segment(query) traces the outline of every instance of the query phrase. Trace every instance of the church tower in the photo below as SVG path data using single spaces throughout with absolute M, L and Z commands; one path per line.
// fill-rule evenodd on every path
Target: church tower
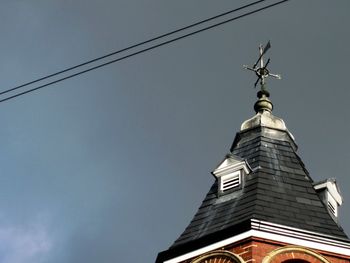
M 263 56 L 270 47 L 269 43 L 264 47 L 260 46 L 260 52 L 258 60 L 253 67 L 244 66 L 249 70 L 254 71 L 258 78 L 256 85 L 260 82 L 261 89 L 258 93 L 258 99 L 254 106 L 256 115 L 244 122 L 236 135 L 229 152 L 212 172 L 215 181 L 194 217 L 185 230 L 169 249 L 158 254 L 156 263 L 299 263 L 350 263 L 350 241 L 338 222 L 338 210 L 343 201 L 334 178 L 318 182 L 313 181 L 297 153 L 297 145 L 293 136 L 287 128 L 283 120 L 273 115 L 273 105 L 269 98 L 269 93 L 266 89 L 265 79 L 270 76 L 280 79 L 279 75 L 271 74 L 267 68 L 269 60 L 264 65 Z

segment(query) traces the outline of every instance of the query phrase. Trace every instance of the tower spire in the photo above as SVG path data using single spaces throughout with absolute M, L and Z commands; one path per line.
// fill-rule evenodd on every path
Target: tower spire
M 338 218 L 338 208 L 342 203 L 342 198 L 334 179 L 328 179 L 315 184 L 297 152 L 297 144 L 282 119 L 272 115 L 272 104 L 268 98 L 270 93 L 266 90 L 265 78 L 269 76 L 278 76 L 270 74 L 266 67 L 269 61 L 264 65 L 263 56 L 270 47 L 270 42 L 265 47 L 259 46 L 260 56 L 254 66 L 249 69 L 255 72 L 261 85 L 255 105 L 256 115 L 243 122 L 240 130 L 236 135 L 229 152 L 212 173 L 215 181 L 190 223 L 169 249 L 158 254 L 156 263 L 209 263 L 220 262 L 233 263 L 256 262 L 260 263 L 293 262 L 308 262 L 331 263 L 350 262 L 350 240 L 339 225 Z
M 259 55 L 258 59 L 255 64 L 251 67 L 244 65 L 243 67 L 254 72 L 258 78 L 253 86 L 256 87 L 260 80 L 260 91 L 257 93 L 258 101 L 255 103 L 254 108 L 257 114 L 259 112 L 267 111 L 271 112 L 273 108 L 273 104 L 272 103 L 268 98 L 270 95 L 266 88 L 266 78 L 270 76 L 275 78 L 277 79 L 281 79 L 281 76 L 278 74 L 274 74 L 270 73 L 267 67 L 270 62 L 270 57 L 267 61 L 265 65 L 264 62 L 264 55 L 268 50 L 271 46 L 270 41 L 264 47 L 260 43 L 259 48 Z

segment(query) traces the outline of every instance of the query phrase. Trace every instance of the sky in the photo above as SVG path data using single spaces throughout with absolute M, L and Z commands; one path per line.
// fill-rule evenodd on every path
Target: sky
M 282 74 L 282 80 L 269 80 L 268 85 L 276 116 L 283 118 L 299 146 L 298 152 L 315 182 L 335 176 L 345 201 L 340 210 L 340 224 L 350 236 L 350 178 L 348 166 L 350 158 L 349 90 L 348 65 L 350 57 L 349 46 L 350 2 L 345 0 L 332 1 L 322 0 L 297 1 L 291 0 L 286 3 L 173 43 L 0 104 L 0 263 L 154 262 L 158 252 L 166 250 L 182 232 L 189 223 L 214 180 L 210 173 L 228 152 L 235 135 L 243 121 L 254 115 L 253 105 L 256 99 L 255 76 L 242 68 L 243 63 L 251 65 L 257 60 L 258 45 L 271 41 L 271 48 L 268 53 L 271 72 Z M 0 90 L 5 90 L 35 79 L 238 7 L 249 1 L 179 0 L 175 1 L 153 0 L 0 0 Z

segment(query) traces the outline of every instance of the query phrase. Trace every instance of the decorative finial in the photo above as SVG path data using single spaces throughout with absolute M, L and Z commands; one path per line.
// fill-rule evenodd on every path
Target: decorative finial
M 267 66 L 270 62 L 270 57 L 267 61 L 265 65 L 264 64 L 264 60 L 263 56 L 271 46 L 269 41 L 264 48 L 262 45 L 259 45 L 259 57 L 255 64 L 251 67 L 250 67 L 246 65 L 243 66 L 244 68 L 249 70 L 254 71 L 258 78 L 254 85 L 255 88 L 260 80 L 260 82 L 261 90 L 259 91 L 257 95 L 259 99 L 256 103 L 255 102 L 254 108 L 256 112 L 268 111 L 272 112 L 273 106 L 271 102 L 268 98 L 269 97 L 269 93 L 266 88 L 266 83 L 265 79 L 269 76 L 271 76 L 277 79 L 281 79 L 281 76 L 278 74 L 273 74 L 268 71 Z M 260 64 L 259 66 L 258 68 L 258 64 Z

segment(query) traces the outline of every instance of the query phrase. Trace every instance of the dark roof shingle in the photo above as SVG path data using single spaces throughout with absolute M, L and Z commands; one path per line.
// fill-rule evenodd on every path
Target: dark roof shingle
M 188 226 L 172 246 L 171 248 L 191 242 L 212 234 L 224 229 L 229 228 L 251 219 L 261 220 L 342 238 L 348 238 L 341 228 L 333 219 L 320 199 L 313 187 L 313 182 L 301 159 L 296 153 L 297 147 L 292 139 L 287 140 L 288 136 L 283 134 L 276 139 L 266 136 L 265 127 L 260 127 L 237 134 L 231 153 L 247 160 L 253 172 L 244 177 L 244 186 L 239 190 L 226 196 L 218 197 L 217 192 L 217 182 L 214 183 L 194 217 Z M 275 131 L 281 133 L 286 131 Z

